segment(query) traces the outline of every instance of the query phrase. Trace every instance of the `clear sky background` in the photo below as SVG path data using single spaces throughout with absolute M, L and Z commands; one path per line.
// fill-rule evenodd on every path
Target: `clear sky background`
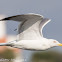
M 62 42 L 62 0 L 0 0 L 0 14 L 6 15 L 7 17 L 10 16 L 23 14 L 30 13 L 35 13 L 43 15 L 45 18 L 50 18 L 51 20 L 51 22 L 47 24 L 43 30 L 44 37 L 51 38 L 58 40 L 60 42 Z M 17 28 L 18 23 L 16 22 L 8 22 L 6 23 L 7 25 L 7 34 L 17 34 L 17 32 L 13 30 Z M 25 55 L 26 53 L 30 53 L 28 55 L 29 58 L 29 56 L 31 52 L 32 51 L 27 51 L 29 52 L 25 51 Z M 62 52 L 61 48 L 62 50 L 62 47 L 59 47 L 56 49 L 61 50 Z

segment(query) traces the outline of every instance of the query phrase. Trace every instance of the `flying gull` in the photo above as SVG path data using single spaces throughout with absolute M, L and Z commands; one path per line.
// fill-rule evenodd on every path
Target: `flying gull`
M 0 21 L 9 21 L 7 20 L 11 21 L 10 20 L 19 22 L 21 24 L 19 24 L 17 29 L 18 31 L 17 39 L 16 40 L 5 43 L 0 43 L 0 46 L 10 46 L 16 48 L 24 49 L 29 50 L 44 50 L 48 49 L 52 47 L 58 46 L 62 46 L 62 44 L 57 41 L 58 40 L 52 39 L 48 39 L 44 37 L 43 38 L 42 30 L 45 25 L 49 22 L 50 22 L 50 19 L 46 18 L 45 18 L 41 15 L 37 14 L 33 14 L 31 13 L 29 14 L 25 14 L 13 16 L 2 19 Z

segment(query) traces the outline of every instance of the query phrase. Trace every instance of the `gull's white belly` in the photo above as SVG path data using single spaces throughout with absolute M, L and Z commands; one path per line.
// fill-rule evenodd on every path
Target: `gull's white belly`
M 24 49 L 37 50 L 44 50 L 48 48 L 49 48 L 49 46 L 43 43 L 41 42 L 43 41 L 37 40 L 22 40 L 20 41 L 15 43 L 15 45 L 13 47 Z

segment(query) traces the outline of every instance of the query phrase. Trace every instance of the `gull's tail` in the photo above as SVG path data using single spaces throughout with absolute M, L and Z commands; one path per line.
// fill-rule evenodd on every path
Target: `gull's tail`
M 10 46 L 10 44 L 8 43 L 0 43 L 0 46 Z

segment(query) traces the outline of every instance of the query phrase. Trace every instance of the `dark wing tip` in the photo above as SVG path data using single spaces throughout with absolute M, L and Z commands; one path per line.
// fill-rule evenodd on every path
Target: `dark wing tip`
M 1 19 L 4 20 L 10 20 L 10 18 L 3 18 L 5 19 Z
M 11 20 L 11 18 L 16 17 L 21 15 L 15 15 L 17 16 L 13 16 L 2 19 L 0 21 L 7 20 Z
M 3 18 L 5 19 L 1 19 L 0 21 L 9 20 L 11 19 L 9 18 Z

